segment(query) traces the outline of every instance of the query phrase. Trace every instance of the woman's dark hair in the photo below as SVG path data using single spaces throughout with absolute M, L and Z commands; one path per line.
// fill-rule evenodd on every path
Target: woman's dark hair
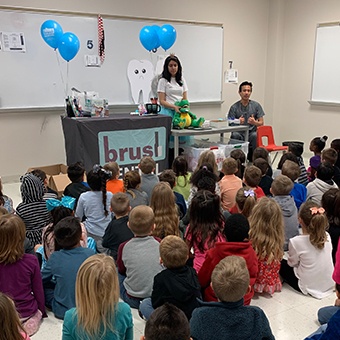
M 108 216 L 107 206 L 106 204 L 107 198 L 106 183 L 109 178 L 110 178 L 109 174 L 105 170 L 100 167 L 98 169 L 92 170 L 87 174 L 87 182 L 90 187 L 92 191 L 102 191 L 102 201 L 104 209 L 104 212 L 105 216 Z
M 61 206 L 59 206 L 55 208 L 50 212 L 52 217 L 52 222 L 47 228 L 44 234 L 43 239 L 43 245 L 47 244 L 49 237 L 49 236 L 52 232 L 54 236 L 54 228 L 57 223 L 64 218 L 70 216 L 72 216 L 73 212 L 71 209 Z M 57 251 L 61 249 L 60 245 L 58 243 L 54 237 L 54 250 Z M 44 252 L 46 260 L 48 259 L 48 258 L 45 247 L 44 248 Z
M 171 80 L 171 75 L 168 69 L 168 66 L 171 61 L 172 61 L 176 62 L 178 66 L 178 70 L 175 76 L 176 82 L 181 86 L 183 86 L 182 77 L 182 67 L 180 62 L 178 58 L 174 55 L 170 55 L 165 59 L 164 64 L 162 75 L 162 77 L 166 79 L 169 83 Z
M 192 185 L 198 187 L 198 184 L 199 180 L 206 176 L 207 176 L 215 180 L 215 184 L 219 179 L 217 175 L 215 173 L 214 175 L 213 169 L 210 164 L 203 164 L 199 169 L 192 174 L 190 181 Z
M 320 152 L 325 148 L 326 142 L 328 138 L 327 136 L 322 136 L 324 137 L 317 137 L 313 138 L 312 142 L 311 142 L 316 148 L 315 152 Z
M 283 165 L 286 160 L 290 160 L 296 163 L 297 165 L 298 163 L 299 165 L 297 156 L 291 152 L 287 152 L 282 155 L 278 164 L 277 169 L 281 170 Z
M 225 220 L 221 211 L 220 200 L 219 195 L 214 194 L 206 190 L 199 190 L 194 196 L 191 201 L 189 215 L 190 215 L 189 232 L 191 233 L 190 248 L 195 244 L 202 253 L 204 251 L 204 247 L 207 241 L 209 248 L 213 246 L 219 233 L 223 230 L 224 222 Z

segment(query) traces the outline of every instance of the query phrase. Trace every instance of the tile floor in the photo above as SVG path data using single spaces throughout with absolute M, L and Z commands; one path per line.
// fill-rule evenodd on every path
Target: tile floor
M 296 292 L 284 283 L 282 292 L 276 293 L 271 297 L 268 295 L 255 295 L 252 301 L 252 305 L 256 305 L 263 309 L 269 319 L 272 331 L 277 340 L 288 340 L 303 339 L 318 328 L 317 318 L 316 314 L 319 308 L 328 305 L 333 305 L 335 300 L 335 293 L 320 301 L 309 296 L 305 296 Z M 55 318 L 51 312 L 48 312 L 49 317 L 44 320 L 38 333 L 32 337 L 32 340 L 61 340 L 62 321 Z M 19 183 L 4 183 L 3 192 L 12 198 L 14 202 L 14 208 L 21 201 L 19 187 Z M 140 335 L 143 333 L 145 322 L 139 318 L 137 311 L 133 309 L 134 325 L 134 339 L 140 339 Z

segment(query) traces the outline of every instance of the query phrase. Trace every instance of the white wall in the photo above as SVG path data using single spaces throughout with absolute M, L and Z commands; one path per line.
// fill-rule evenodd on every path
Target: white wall
M 45 8 L 69 11 L 145 17 L 189 20 L 222 23 L 224 27 L 224 68 L 228 67 L 228 61 L 233 59 L 233 66 L 238 69 L 240 80 L 250 80 L 254 83 L 253 98 L 263 104 L 266 113 L 265 122 L 273 125 L 277 143 L 286 140 L 299 140 L 305 142 L 305 156 L 309 157 L 308 148 L 309 142 L 314 136 L 329 135 L 329 142 L 339 136 L 340 113 L 338 108 L 315 106 L 309 104 L 311 85 L 316 24 L 340 20 L 340 0 L 212 0 L 208 1 L 186 0 L 159 1 L 154 0 L 140 1 L 113 0 L 81 1 L 82 0 L 52 2 L 31 0 L 29 6 L 36 9 Z M 0 165 L 0 175 L 4 177 L 13 176 L 17 177 L 25 172 L 27 167 L 65 162 L 64 142 L 59 115 L 63 112 L 47 112 L 43 113 L 0 114 L 0 142 L 3 150 Z M 230 105 L 238 99 L 237 89 L 235 85 L 223 84 L 223 106 L 212 106 L 194 107 L 194 112 L 207 118 L 220 118 L 227 112 Z M 5 6 L 27 7 L 28 0 L 2 0 L 0 7 Z M 201 67 L 209 67 L 203 59 Z M 179 56 L 181 51 L 175 51 Z M 199 54 L 192 57 L 199 58 Z
M 316 27 L 318 23 L 340 21 L 340 3 L 336 0 L 274 0 L 271 8 L 274 12 L 274 16 L 279 16 L 279 24 L 270 20 L 269 32 L 276 30 L 278 34 L 269 41 L 268 56 L 271 63 L 267 63 L 265 106 L 272 105 L 273 121 L 277 141 L 290 140 L 299 140 L 305 142 L 305 156 L 311 155 L 308 149 L 310 140 L 316 136 L 329 135 L 328 147 L 332 139 L 339 137 L 340 111 L 339 107 L 312 106 L 307 102 L 310 98 Z M 275 13 L 275 9 L 279 9 L 279 14 Z

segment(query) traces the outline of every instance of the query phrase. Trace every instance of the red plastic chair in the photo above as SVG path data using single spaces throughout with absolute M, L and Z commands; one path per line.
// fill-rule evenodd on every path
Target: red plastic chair
M 275 152 L 275 155 L 273 160 L 272 163 L 274 162 L 278 154 L 278 152 L 282 151 L 286 151 L 288 150 L 288 146 L 280 146 L 276 145 L 274 139 L 273 130 L 271 126 L 265 125 L 267 126 L 264 125 L 257 127 L 257 146 L 265 148 L 269 153 L 274 152 Z M 264 138 L 268 139 L 267 140 L 267 144 L 265 145 L 263 141 Z

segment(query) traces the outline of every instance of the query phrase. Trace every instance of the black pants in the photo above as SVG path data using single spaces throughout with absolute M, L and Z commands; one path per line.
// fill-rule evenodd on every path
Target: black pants
M 280 272 L 279 272 L 284 281 L 285 282 L 289 284 L 292 288 L 299 292 L 301 292 L 301 291 L 298 284 L 298 279 L 295 275 L 293 268 L 294 267 L 289 266 L 286 259 L 285 261 L 284 258 L 281 262 Z

